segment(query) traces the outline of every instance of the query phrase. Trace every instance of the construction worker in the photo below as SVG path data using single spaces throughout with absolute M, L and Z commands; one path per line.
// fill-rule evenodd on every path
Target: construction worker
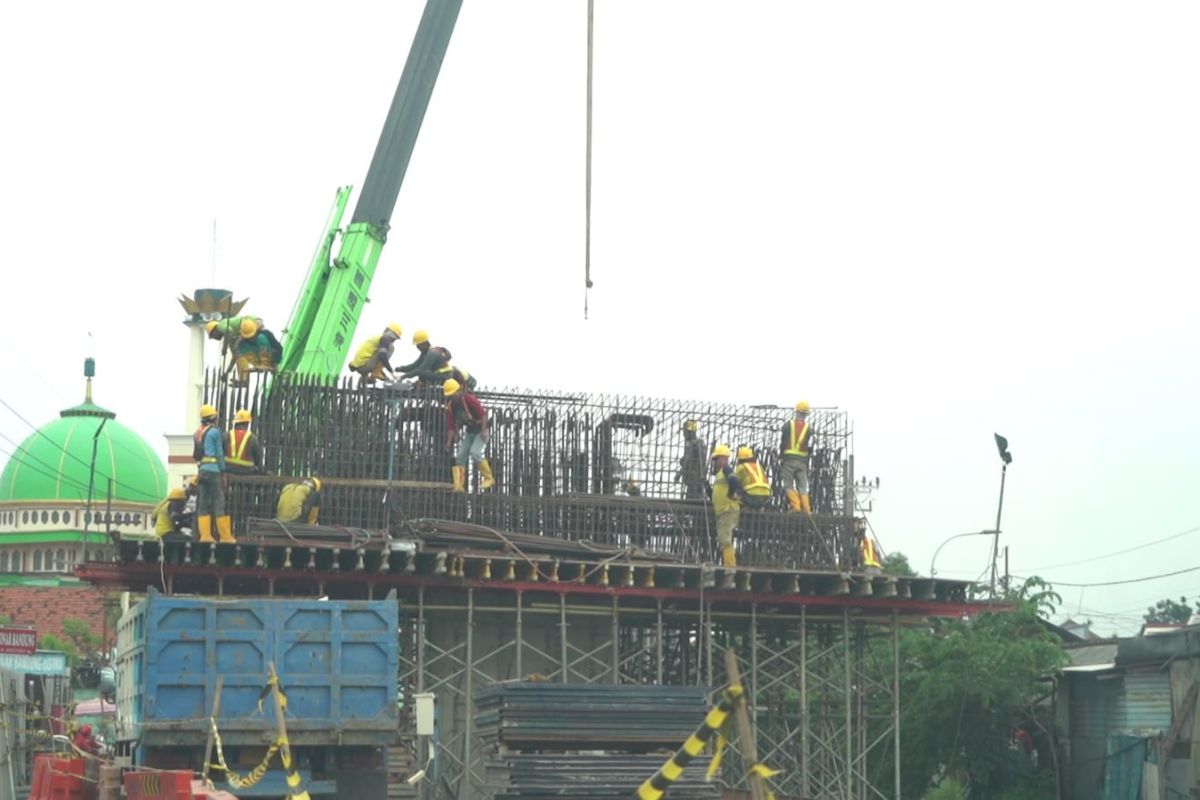
M 397 372 L 401 373 L 405 379 L 412 379 L 434 385 L 440 385 L 453 376 L 449 351 L 444 348 L 431 346 L 428 333 L 424 330 L 418 330 L 413 335 L 412 342 L 419 352 L 418 358 L 409 364 L 397 368 Z
M 262 448 L 257 437 L 249 429 L 252 419 L 250 411 L 246 409 L 240 409 L 234 415 L 234 428 L 229 434 L 226 452 L 226 472 L 233 474 L 260 474 L 264 472 Z
M 285 523 L 303 521 L 310 525 L 318 524 L 320 509 L 322 484 L 319 478 L 313 476 L 301 481 L 288 484 L 282 488 L 277 505 L 276 520 Z
M 736 566 L 736 557 L 732 536 L 740 518 L 742 489 L 734 469 L 728 464 L 733 454 L 728 445 L 718 444 L 714 447 L 711 457 L 712 470 L 715 476 L 711 495 L 714 512 L 716 516 L 717 538 L 721 551 L 723 565 L 730 567 Z
M 735 474 L 741 486 L 743 494 L 742 498 L 744 505 L 750 508 L 763 508 L 769 504 L 771 497 L 771 488 L 764 469 L 758 462 L 752 449 L 747 446 L 740 446 L 737 451 L 737 463 Z
M 225 495 L 227 484 L 225 469 L 224 435 L 217 424 L 218 412 L 214 406 L 206 404 L 200 408 L 201 425 L 194 434 L 194 456 L 198 464 L 198 491 L 196 519 L 200 542 L 213 543 L 212 533 L 215 526 L 222 543 L 233 543 L 231 518 L 226 514 Z
M 686 420 L 681 427 L 684 439 L 684 452 L 679 462 L 680 468 L 676 475 L 676 479 L 685 485 L 685 499 L 699 499 L 707 488 L 706 465 L 706 449 L 703 441 L 698 438 L 698 423 L 694 420 Z
M 856 519 L 854 524 L 860 543 L 860 555 L 863 571 L 869 574 L 876 574 L 882 572 L 883 566 L 879 556 L 878 547 L 873 537 L 866 529 L 865 522 L 860 519 Z
M 192 529 L 194 525 L 194 514 L 186 512 L 188 491 L 181 487 L 175 487 L 170 490 L 167 497 L 159 503 L 154 512 L 155 526 L 155 533 L 161 539 L 167 536 L 175 534 L 186 536 L 185 529 Z
M 807 419 L 810 408 L 808 402 L 802 400 L 794 405 L 794 418 L 784 423 L 782 431 L 780 477 L 791 510 L 811 515 L 808 478 L 811 432 L 811 427 Z
M 443 394 L 446 399 L 446 449 L 452 451 L 460 428 L 466 428 L 458 447 L 452 472 L 454 492 L 465 492 L 468 458 L 476 462 L 482 478 L 480 488 L 486 490 L 494 486 L 494 478 L 489 462 L 484 456 L 484 449 L 490 434 L 486 409 L 475 396 L 461 386 L 457 380 L 450 378 L 443 383 Z
M 395 343 L 402 335 L 401 325 L 391 322 L 380 335 L 368 338 L 358 349 L 349 365 L 350 369 L 361 376 L 361 385 L 369 385 L 377 380 L 391 379 L 392 369 L 390 365 L 390 358 L 394 350 Z
M 240 316 L 218 321 L 210 321 L 206 327 L 209 338 L 223 342 L 223 350 L 232 350 L 237 371 L 236 385 L 244 385 L 252 368 L 261 371 L 273 371 L 277 366 L 282 354 L 282 346 L 272 332 L 265 328 L 260 317 Z

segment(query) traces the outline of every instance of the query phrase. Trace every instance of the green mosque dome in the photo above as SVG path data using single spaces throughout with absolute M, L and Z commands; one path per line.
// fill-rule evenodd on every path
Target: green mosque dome
M 113 500 L 140 503 L 156 503 L 166 495 L 168 475 L 160 457 L 142 437 L 116 420 L 116 414 L 91 402 L 89 381 L 88 399 L 82 404 L 62 411 L 59 418 L 48 423 L 24 440 L 0 474 L 0 502 L 49 501 L 87 502 L 95 446 L 93 500 L 102 501 L 108 497 L 110 478 Z

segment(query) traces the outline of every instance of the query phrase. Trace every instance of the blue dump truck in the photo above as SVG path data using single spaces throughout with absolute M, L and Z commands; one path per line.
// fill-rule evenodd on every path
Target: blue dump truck
M 293 758 L 305 788 L 313 795 L 348 797 L 364 800 L 387 797 L 386 749 L 397 738 L 398 609 L 394 594 L 382 601 L 329 601 L 293 598 L 224 599 L 165 596 L 153 592 L 125 614 L 119 623 L 116 676 L 118 753 L 131 756 L 136 764 L 155 768 L 201 770 L 210 738 L 211 718 L 219 675 L 222 683 L 216 729 L 225 763 L 236 773 L 251 780 L 278 736 L 277 720 L 267 679 L 273 665 L 286 699 L 285 727 Z M 209 772 L 215 783 L 241 797 L 280 797 L 289 793 L 278 754 L 270 759 L 270 769 L 252 786 L 227 786 L 219 769 Z M 217 763 L 215 740 L 210 763 Z

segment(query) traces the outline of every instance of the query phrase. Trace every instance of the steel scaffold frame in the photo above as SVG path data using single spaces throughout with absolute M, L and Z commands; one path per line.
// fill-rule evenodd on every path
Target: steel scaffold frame
M 751 602 L 747 607 L 722 607 L 702 599 L 696 604 L 571 596 L 569 592 L 495 592 L 479 588 L 423 589 L 401 601 L 401 693 L 427 691 L 438 695 L 439 737 L 436 762 L 421 790 L 423 800 L 473 800 L 487 795 L 484 777 L 485 749 L 473 733 L 473 691 L 481 684 L 530 676 L 546 681 L 696 684 L 718 688 L 724 676 L 712 672 L 724 646 L 733 645 L 741 663 L 761 761 L 784 772 L 774 783 L 779 794 L 821 800 L 864 800 L 899 796 L 898 670 L 895 661 L 900 619 L 896 613 L 864 617 L 853 609 L 785 611 Z M 745 785 L 739 759 L 725 760 L 723 778 L 732 785 Z

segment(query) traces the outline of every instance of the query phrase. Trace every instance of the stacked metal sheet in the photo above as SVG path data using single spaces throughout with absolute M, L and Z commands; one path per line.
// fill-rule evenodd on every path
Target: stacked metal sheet
M 476 733 L 494 749 L 486 764 L 485 784 L 497 800 L 613 800 L 629 798 L 700 725 L 708 709 L 707 691 L 701 687 L 523 682 L 501 682 L 476 691 Z M 720 785 L 705 781 L 710 757 L 701 755 L 672 786 L 670 798 L 712 800 L 720 795 Z
M 565 750 L 618 750 L 636 752 L 676 749 L 698 726 L 707 712 L 708 702 L 706 690 L 702 687 L 613 684 L 572 684 L 541 682 L 502 682 L 480 689 L 476 694 L 476 730 L 484 741 L 511 750 L 536 749 Z
M 521 753 L 499 755 L 488 758 L 485 774 L 486 789 L 497 800 L 626 800 L 636 796 L 636 789 L 661 767 L 667 756 L 660 754 L 614 754 L 586 755 Z M 705 781 L 710 756 L 702 756 L 695 759 L 672 785 L 667 794 L 668 800 L 715 800 L 721 793 L 721 784 Z

